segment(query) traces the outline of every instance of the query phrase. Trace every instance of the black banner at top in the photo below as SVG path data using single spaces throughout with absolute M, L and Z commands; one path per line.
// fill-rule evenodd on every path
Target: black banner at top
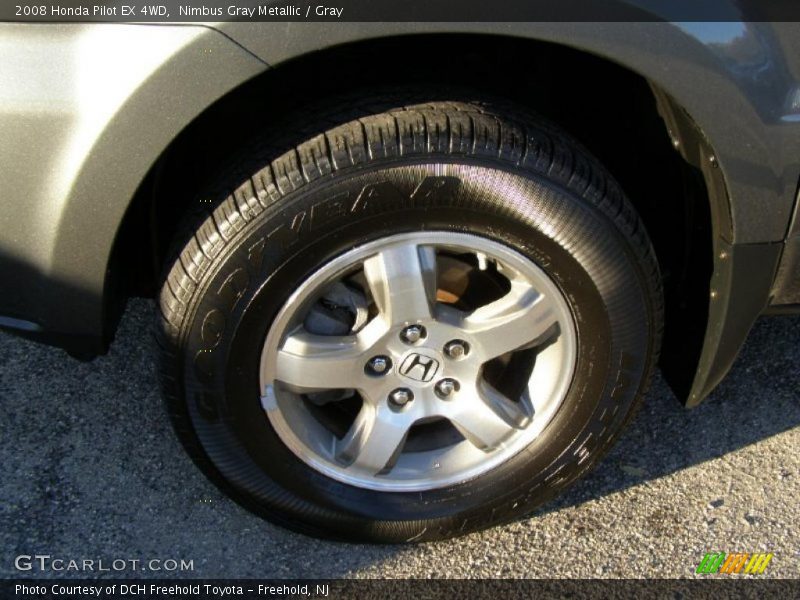
M 206 22 L 234 21 L 243 22 L 560 22 L 737 21 L 762 22 L 800 21 L 800 0 L 453 0 L 159 0 L 4 0 L 0 5 L 0 21 L 39 22 Z

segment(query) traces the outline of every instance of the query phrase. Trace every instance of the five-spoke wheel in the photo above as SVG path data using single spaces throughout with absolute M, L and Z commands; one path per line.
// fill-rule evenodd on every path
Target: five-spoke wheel
M 395 235 L 354 249 L 316 270 L 290 298 L 275 320 L 264 345 L 261 368 L 264 410 L 280 437 L 300 459 L 325 474 L 353 485 L 380 490 L 415 490 L 436 488 L 474 477 L 504 461 L 530 443 L 552 417 L 568 388 L 575 361 L 575 330 L 569 309 L 560 291 L 539 267 L 500 243 L 473 235 L 438 232 Z M 516 377 L 498 376 L 513 361 Z

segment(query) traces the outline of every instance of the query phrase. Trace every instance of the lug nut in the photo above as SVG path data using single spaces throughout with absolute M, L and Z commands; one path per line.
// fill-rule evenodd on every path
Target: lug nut
M 445 378 L 436 383 L 435 390 L 436 393 L 440 398 L 445 399 L 450 398 L 460 387 L 457 380 L 450 378 Z
M 469 347 L 468 343 L 462 340 L 452 340 L 445 345 L 444 350 L 445 354 L 449 357 L 456 360 L 460 359 L 467 355 L 469 351 Z
M 375 356 L 369 360 L 366 366 L 366 370 L 368 374 L 379 375 L 385 374 L 391 367 L 391 360 L 385 356 Z
M 396 407 L 403 407 L 414 399 L 413 393 L 409 389 L 405 388 L 399 388 L 390 393 L 388 399 L 390 404 Z
M 426 333 L 425 328 L 420 325 L 412 325 L 405 328 L 401 333 L 401 339 L 407 343 L 411 344 L 415 343 L 421 339 L 425 337 Z

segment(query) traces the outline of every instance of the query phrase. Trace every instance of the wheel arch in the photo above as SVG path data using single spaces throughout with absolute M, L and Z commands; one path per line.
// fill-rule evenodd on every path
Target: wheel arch
M 469 34 L 427 34 L 416 36 L 412 54 L 397 54 L 398 47 L 408 48 L 407 37 L 376 38 L 344 44 L 294 57 L 244 83 L 208 107 L 179 133 L 149 170 L 121 226 L 109 269 L 138 273 L 132 293 L 151 295 L 158 282 L 159 269 L 178 224 L 193 200 L 190 182 L 198 179 L 191 174 L 206 173 L 235 144 L 254 129 L 280 127 L 284 116 L 307 104 L 309 96 L 334 97 L 351 89 L 453 85 L 527 104 L 568 131 L 599 157 L 623 186 L 648 227 L 667 278 L 667 326 L 662 366 L 674 390 L 684 400 L 708 393 L 706 382 L 696 385 L 698 367 L 710 348 L 715 355 L 719 345 L 706 341 L 711 305 L 709 301 L 712 276 L 719 265 L 716 240 L 735 240 L 734 223 L 723 169 L 715 168 L 716 154 L 705 134 L 679 102 L 654 81 L 610 59 L 561 44 L 510 36 Z M 472 74 L 468 87 L 456 76 L 444 76 L 424 66 L 423 58 L 452 45 L 462 47 L 467 44 L 480 50 L 462 57 L 464 67 Z M 507 69 L 497 69 L 497 59 L 506 56 L 526 56 L 527 84 L 521 90 Z M 581 92 L 587 87 L 594 88 L 607 77 L 613 82 L 612 89 L 585 111 L 579 111 L 585 99 Z M 128 253 L 125 241 L 140 236 L 143 230 L 151 236 L 150 253 L 143 265 L 141 253 Z M 647 193 L 647 176 L 656 177 L 666 168 L 670 175 L 655 199 Z M 632 159 L 645 170 L 638 175 L 624 162 Z M 564 72 L 581 74 L 581 81 L 564 77 Z M 642 138 L 646 141 L 645 157 L 639 151 Z M 398 57 L 387 66 L 387 56 Z
M 113 335 L 125 296 L 117 282 L 127 276 L 119 269 L 128 266 L 115 258 L 126 223 L 134 217 L 142 182 L 158 163 L 157 158 L 179 135 L 184 127 L 227 92 L 267 68 L 262 61 L 213 28 L 198 26 L 174 26 L 154 27 L 106 24 L 62 29 L 69 42 L 60 49 L 65 56 L 53 59 L 67 73 L 65 79 L 74 89 L 60 92 L 58 109 L 70 111 L 72 121 L 64 140 L 46 129 L 34 131 L 35 143 L 50 144 L 49 152 L 63 164 L 42 174 L 50 186 L 50 196 L 40 205 L 35 225 L 39 231 L 44 264 L 37 265 L 38 288 L 21 290 L 32 295 L 28 310 L 35 322 L 43 326 L 29 336 L 63 346 L 76 357 L 89 358 L 105 351 Z M 151 44 L 137 68 L 131 67 L 133 49 L 146 42 Z M 90 58 L 105 49 L 107 56 L 92 62 Z M 208 82 L 197 78 L 198 71 L 207 74 Z M 37 293 L 39 287 L 48 293 Z

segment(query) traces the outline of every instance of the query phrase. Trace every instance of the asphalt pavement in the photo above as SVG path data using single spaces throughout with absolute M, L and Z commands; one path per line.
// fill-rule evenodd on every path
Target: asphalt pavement
M 281 529 L 252 515 L 218 492 L 186 457 L 165 418 L 155 377 L 151 332 L 152 304 L 137 300 L 130 305 L 110 354 L 91 363 L 79 363 L 58 350 L 0 334 L 0 576 L 43 576 L 84 577 L 93 573 L 70 570 L 20 572 L 14 567 L 18 556 L 38 555 L 68 560 L 138 561 L 139 569 L 155 558 L 165 569 L 170 560 L 191 562 L 193 571 L 108 571 L 102 576 L 239 577 L 690 577 L 706 552 L 770 552 L 775 555 L 763 576 L 800 578 L 800 317 L 769 317 L 759 321 L 731 374 L 702 407 L 684 410 L 658 375 L 642 409 L 617 446 L 593 473 L 529 519 L 447 542 L 405 546 L 350 545 L 320 541 Z

